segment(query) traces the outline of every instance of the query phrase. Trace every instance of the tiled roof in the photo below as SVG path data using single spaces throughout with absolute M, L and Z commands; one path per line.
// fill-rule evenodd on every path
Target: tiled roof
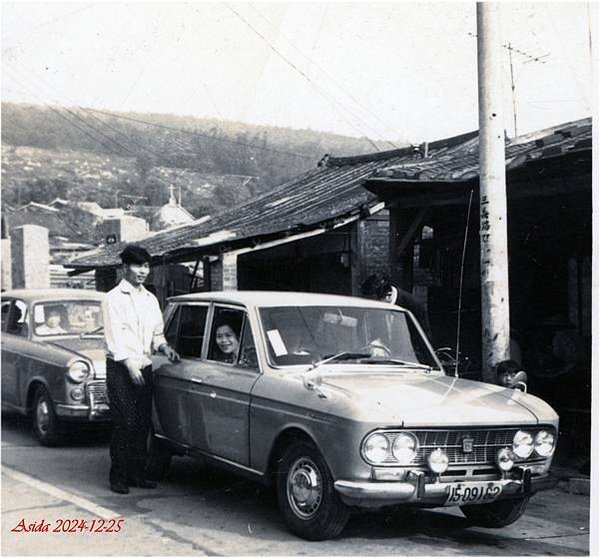
M 353 157 L 334 158 L 324 157 L 317 167 L 235 207 L 152 235 L 139 242 L 157 259 L 163 256 L 191 259 L 200 255 L 215 254 L 222 250 L 252 246 L 264 241 L 285 237 L 333 225 L 347 217 L 367 214 L 379 201 L 375 194 L 364 188 L 365 180 L 374 178 L 391 182 L 408 181 L 417 183 L 472 180 L 478 177 L 478 132 L 473 132 L 424 145 Z M 590 149 L 591 135 L 591 120 L 589 118 L 516 138 L 507 142 L 506 157 L 508 170 L 528 162 L 582 149 Z M 65 265 L 78 269 L 119 265 L 119 255 L 123 245 L 115 244 L 101 247 L 77 258 Z
M 478 132 L 469 139 L 444 150 L 439 150 L 422 159 L 388 166 L 377 171 L 373 179 L 389 179 L 393 181 L 426 183 L 461 182 L 477 179 L 479 174 Z M 506 141 L 506 167 L 509 172 L 531 163 L 582 151 L 590 151 L 592 135 L 591 117 L 521 136 Z
M 210 216 L 154 234 L 139 242 L 155 257 L 185 252 L 208 255 L 218 253 L 219 249 L 233 244 L 237 247 L 254 245 L 266 239 L 280 238 L 328 226 L 348 216 L 361 214 L 379 203 L 375 195 L 367 191 L 361 186 L 364 180 L 381 168 L 419 157 L 416 149 L 408 147 L 366 156 L 338 158 L 324 158 L 317 167 L 234 207 Z M 118 265 L 120 261 L 118 255 L 122 249 L 122 244 L 101 247 L 72 261 L 68 265 L 74 268 L 104 267 Z

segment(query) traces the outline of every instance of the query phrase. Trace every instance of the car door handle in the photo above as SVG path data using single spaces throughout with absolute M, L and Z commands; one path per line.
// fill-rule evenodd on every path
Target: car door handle
M 216 398 L 217 396 L 216 392 L 213 391 L 208 395 L 212 398 Z
M 192 377 L 191 380 L 192 383 L 202 384 L 204 380 L 202 379 L 204 378 Z

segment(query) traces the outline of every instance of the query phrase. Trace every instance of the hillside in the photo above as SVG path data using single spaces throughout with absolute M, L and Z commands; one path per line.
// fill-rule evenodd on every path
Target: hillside
M 242 123 L 173 115 L 124 113 L 109 115 L 91 109 L 38 106 L 2 103 L 2 186 L 3 202 L 12 206 L 34 201 L 44 203 L 58 197 L 99 202 L 103 207 L 126 206 L 134 199 L 126 196 L 144 196 L 143 204 L 158 205 L 168 200 L 168 186 L 172 184 L 181 189 L 183 205 L 197 216 L 223 208 L 314 167 L 323 155 L 354 155 L 374 151 L 369 140 L 305 130 L 259 126 Z M 389 149 L 389 144 L 381 144 L 379 149 Z

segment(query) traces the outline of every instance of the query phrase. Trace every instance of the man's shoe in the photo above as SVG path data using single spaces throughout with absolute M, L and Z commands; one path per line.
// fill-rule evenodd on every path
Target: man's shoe
M 129 481 L 129 485 L 133 487 L 147 489 L 154 489 L 158 486 L 156 482 L 145 479 L 130 479 Z
M 125 483 L 121 482 L 115 482 L 110 484 L 110 487 L 113 492 L 121 494 L 128 494 L 129 492 L 129 488 Z

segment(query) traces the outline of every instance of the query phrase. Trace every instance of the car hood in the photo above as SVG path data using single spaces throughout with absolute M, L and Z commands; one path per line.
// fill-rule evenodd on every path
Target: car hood
M 76 354 L 82 355 L 92 361 L 94 367 L 96 379 L 104 379 L 106 376 L 106 354 L 104 348 L 103 338 L 88 338 L 71 337 L 67 338 L 53 340 L 51 344 Z
M 485 383 L 445 376 L 430 375 L 422 373 L 394 373 L 326 373 L 321 376 L 322 382 L 320 387 L 325 394 L 329 392 L 333 399 L 344 398 L 348 400 L 355 414 L 361 415 L 364 420 L 408 427 L 437 426 L 456 426 L 465 424 L 471 426 L 528 424 L 554 420 L 558 417 L 549 406 L 537 398 L 519 391 Z

